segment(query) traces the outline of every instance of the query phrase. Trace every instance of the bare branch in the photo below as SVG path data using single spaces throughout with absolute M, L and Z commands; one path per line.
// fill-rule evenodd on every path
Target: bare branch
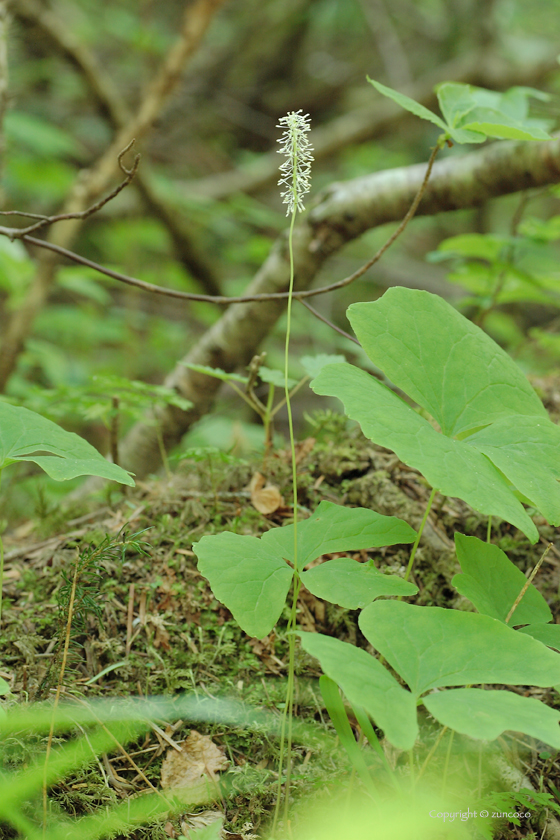
M 179 37 L 168 53 L 134 116 L 118 132 L 109 148 L 91 168 L 81 173 L 71 194 L 65 204 L 64 213 L 72 216 L 49 230 L 49 243 L 65 249 L 70 246 L 79 229 L 82 219 L 73 217 L 98 199 L 114 176 L 119 153 L 133 138 L 140 139 L 151 129 L 156 118 L 180 78 L 183 67 L 199 46 L 215 12 L 226 0 L 195 0 L 186 4 Z M 51 252 L 41 261 L 35 278 L 21 307 L 14 313 L 5 330 L 0 348 L 0 391 L 4 389 L 27 337 L 31 331 L 35 318 L 47 299 L 55 279 L 58 256 Z
M 119 131 L 132 118 L 128 107 L 110 78 L 84 43 L 75 38 L 58 15 L 43 6 L 36 0 L 12 0 L 17 15 L 41 29 L 56 50 L 79 71 L 86 81 L 102 114 L 106 116 L 114 129 Z M 149 166 L 144 162 L 136 177 L 135 185 L 149 209 L 168 229 L 178 258 L 189 272 L 206 289 L 208 294 L 220 295 L 220 286 L 216 274 L 205 255 L 201 253 L 193 241 L 185 223 L 157 192 L 150 174 Z
M 136 140 L 132 139 L 128 145 L 119 153 L 118 158 L 119 167 L 126 177 L 117 187 L 106 196 L 81 212 L 66 213 L 50 216 L 41 216 L 37 214 L 30 214 L 17 211 L 0 211 L 0 215 L 15 215 L 31 217 L 39 220 L 36 224 L 23 228 L 4 229 L 0 227 L 0 232 L 12 240 L 24 238 L 30 234 L 58 222 L 73 219 L 83 220 L 96 213 L 105 205 L 117 196 L 132 180 L 137 172 L 141 156 L 137 154 L 130 169 L 126 168 L 123 163 L 123 157 L 131 148 Z M 6 233 L 6 229 L 12 232 Z M 35 240 L 36 243 L 42 240 Z
M 193 293 L 187 293 L 154 285 L 104 267 L 75 253 L 49 242 L 29 236 L 28 231 L 33 231 L 43 223 L 38 224 L 21 230 L 0 227 L 0 235 L 5 235 L 12 239 L 18 238 L 66 257 L 78 263 L 94 269 L 105 275 L 145 291 L 185 300 L 211 302 L 222 305 L 252 301 L 279 300 L 288 299 L 289 291 L 265 295 L 232 297 L 200 295 Z M 432 152 L 423 180 L 409 210 L 396 230 L 374 256 L 349 277 L 328 286 L 313 290 L 299 292 L 292 295 L 297 299 L 314 296 L 338 289 L 350 284 L 361 276 L 376 263 L 404 230 L 416 211 L 427 185 L 439 147 L 436 146 Z M 55 217 L 45 217 L 44 224 L 50 223 L 70 218 L 81 218 L 94 212 L 105 204 L 121 190 L 122 185 L 108 197 L 82 214 L 68 214 Z M 132 171 L 125 170 L 132 178 L 138 163 L 138 155 Z M 318 317 L 322 317 L 310 307 L 308 307 Z
M 0 208 L 4 204 L 4 192 L 2 184 L 3 178 L 3 168 L 5 157 L 5 140 L 3 126 L 4 118 L 8 105 L 9 97 L 8 52 L 7 46 L 9 18 L 7 6 L 7 0 L 0 0 Z
M 296 294 L 309 285 L 326 259 L 349 241 L 372 227 L 402 218 L 425 176 L 425 164 L 376 174 L 365 178 L 333 185 L 322 194 L 308 216 L 294 229 L 294 249 Z M 479 206 L 491 198 L 528 188 L 560 182 L 560 139 L 543 143 L 497 143 L 459 158 L 451 157 L 436 163 L 418 211 L 422 215 Z M 283 301 L 270 299 L 262 302 L 236 303 L 205 333 L 182 362 L 217 367 L 229 372 L 248 364 L 284 309 Z M 188 413 L 168 406 L 157 413 L 160 430 L 167 448 L 178 444 L 190 425 L 209 411 L 221 383 L 217 379 L 192 372 L 180 362 L 165 381 L 167 387 L 173 388 L 194 404 Z M 159 448 L 153 426 L 139 422 L 121 443 L 121 464 L 141 477 L 157 469 L 160 463 Z M 248 290 L 249 296 L 258 297 L 262 294 L 286 288 L 289 280 L 289 262 L 285 237 L 280 237 Z

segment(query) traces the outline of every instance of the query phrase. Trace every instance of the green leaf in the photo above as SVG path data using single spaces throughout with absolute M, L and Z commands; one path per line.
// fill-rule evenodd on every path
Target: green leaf
M 370 359 L 390 380 L 430 413 L 441 429 L 441 434 L 381 383 L 349 365 L 327 365 L 310 386 L 318 393 L 340 397 L 348 415 L 360 423 L 365 434 L 377 443 L 394 450 L 402 461 L 420 470 L 435 488 L 447 495 L 460 497 L 485 514 L 495 514 L 518 526 L 535 542 L 538 532 L 514 494 L 508 478 L 523 495 L 541 508 L 551 522 L 560 521 L 560 492 L 551 455 L 560 434 L 520 369 L 494 341 L 439 297 L 426 292 L 392 287 L 378 301 L 351 305 L 348 318 Z
M 357 773 L 369 793 L 375 797 L 376 793 L 372 778 L 368 770 L 363 751 L 356 741 L 336 682 L 326 675 L 321 675 L 319 682 L 322 696 L 328 713 L 339 739 L 340 743 L 347 753 L 353 768 Z
M 455 131 L 474 132 L 482 135 L 482 139 L 488 137 L 527 140 L 547 140 L 552 138 L 538 121 L 527 118 L 529 89 L 515 88 L 504 94 L 456 83 L 446 83 L 438 87 L 438 98 L 441 110 L 447 122 Z M 467 140 L 456 142 L 470 142 Z
M 456 127 L 461 119 L 476 107 L 476 102 L 474 99 L 469 85 L 458 83 L 443 83 L 437 87 L 437 97 L 441 112 L 448 125 L 452 127 Z
M 0 679 L 0 696 L 4 696 L 11 693 L 11 690 L 9 685 L 1 676 Z
M 406 596 L 414 595 L 418 590 L 416 586 L 395 575 L 380 574 L 371 561 L 364 564 L 349 558 L 340 558 L 328 561 L 301 574 L 301 581 L 311 593 L 318 597 L 348 609 L 358 609 L 364 607 L 378 597 L 395 595 Z
M 447 238 L 439 244 L 436 254 L 441 257 L 443 253 L 447 259 L 451 256 L 458 256 L 482 259 L 492 263 L 498 260 L 505 247 L 513 245 L 515 241 L 510 237 L 488 234 L 469 233 Z M 432 261 L 431 254 L 427 256 Z
M 382 729 L 389 740 L 398 749 L 407 750 L 413 748 L 418 732 L 415 698 L 402 687 L 383 665 L 365 651 L 352 645 L 333 638 L 314 633 L 299 632 L 302 646 L 310 655 L 318 659 L 325 674 L 339 685 L 352 705 L 357 705 L 366 710 L 378 727 Z
M 225 532 L 217 535 L 205 536 L 192 547 L 198 558 L 198 569 L 209 581 L 214 594 L 232 613 L 239 625 L 249 636 L 261 638 L 269 634 L 280 616 L 290 587 L 293 571 L 276 551 L 267 546 L 263 539 Z
M 560 525 L 560 464 L 558 460 L 560 449 L 560 428 L 547 418 L 511 416 L 500 420 L 468 437 L 465 441 L 487 456 L 521 493 L 531 500 L 552 525 Z
M 455 440 L 438 433 L 428 422 L 411 408 L 393 392 L 369 374 L 350 365 L 328 365 L 310 385 L 317 394 L 336 396 L 342 400 L 347 415 L 360 423 L 363 433 L 373 441 L 394 451 L 403 462 L 419 470 L 433 487 L 437 488 L 442 494 L 463 499 L 473 507 L 488 515 L 495 515 L 516 525 L 536 543 L 538 531 L 503 477 L 487 458 L 465 442 Z
M 96 449 L 76 434 L 68 432 L 49 420 L 27 409 L 10 405 L 0 401 L 0 470 L 13 463 L 20 461 L 30 461 L 36 463 L 50 476 L 58 480 L 66 480 L 85 475 L 94 475 L 112 480 L 134 487 L 134 481 L 126 471 L 102 457 Z
M 390 289 L 377 301 L 350 305 L 348 317 L 356 335 L 369 357 L 391 380 L 431 414 L 441 427 L 443 434 L 453 436 L 512 414 L 547 417 L 546 410 L 525 376 L 504 350 L 439 296 L 422 291 L 395 287 Z
M 429 694 L 422 700 L 430 713 L 442 724 L 469 737 L 490 741 L 494 740 L 507 730 L 524 733 L 560 750 L 560 713 L 534 698 L 520 696 L 508 691 L 469 689 L 457 689 Z
M 232 613 L 244 631 L 250 635 L 262 638 L 272 630 L 281 613 L 291 582 L 293 571 L 286 561 L 294 562 L 294 526 L 290 525 L 268 531 L 260 538 L 239 535 L 227 532 L 202 538 L 193 548 L 199 559 L 199 570 L 209 581 L 215 595 Z M 417 534 L 410 526 L 395 517 L 387 517 L 362 508 L 350 509 L 323 500 L 312 516 L 298 524 L 298 569 L 322 554 L 333 552 L 413 542 Z
M 180 364 L 195 372 L 211 376 L 219 379 L 223 381 L 233 381 L 245 384 L 249 381 L 248 377 L 233 373 L 227 373 L 219 368 L 214 368 L 203 365 L 199 365 L 185 362 L 180 362 Z
M 269 368 L 265 366 L 260 366 L 258 375 L 261 381 L 276 386 L 274 387 L 285 388 L 285 382 L 284 373 L 279 370 Z M 289 378 L 287 383 L 289 389 L 293 388 L 297 383 L 294 379 Z
M 312 516 L 298 523 L 298 568 L 301 569 L 322 554 L 407 543 L 413 543 L 417 533 L 406 523 L 396 517 L 385 516 L 364 508 L 348 508 L 326 501 L 322 501 Z M 292 562 L 294 561 L 294 525 L 289 525 L 271 530 L 263 534 L 262 541 L 278 555 Z
M 82 161 L 86 158 L 85 149 L 70 132 L 64 130 L 58 125 L 48 122 L 37 116 L 31 114 L 10 109 L 5 116 L 4 125 L 7 138 L 18 148 L 23 147 L 29 149 L 35 155 L 45 159 L 56 158 L 75 157 Z
M 524 633 L 541 642 L 545 645 L 560 651 L 560 625 L 556 624 L 550 624 L 541 623 L 537 624 L 530 624 L 524 627 L 519 628 L 518 632 Z
M 533 639 L 488 616 L 434 607 L 421 607 L 395 601 L 375 601 L 362 611 L 359 621 L 360 628 L 368 640 L 407 683 L 416 697 L 435 687 L 485 683 L 501 683 L 512 685 L 550 686 L 560 682 L 560 656 Z
M 548 140 L 552 139 L 550 134 L 538 127 L 518 126 L 513 124 L 509 125 L 504 121 L 494 122 L 489 122 L 473 121 L 464 126 L 462 130 L 466 131 L 479 132 L 486 136 L 501 139 L 524 140 Z
M 391 99 L 397 104 L 406 110 L 423 119 L 431 122 L 436 125 L 446 133 L 449 133 L 450 127 L 439 117 L 431 111 L 407 96 L 376 81 L 369 78 L 367 77 L 368 82 L 374 86 L 382 95 Z
M 312 378 L 316 377 L 322 368 L 328 364 L 337 363 L 343 363 L 347 361 L 344 356 L 340 355 L 319 354 L 315 356 L 307 356 L 301 357 L 300 362 L 306 374 Z
M 512 606 L 527 582 L 525 575 L 510 561 L 504 552 L 495 545 L 483 542 L 475 537 L 470 537 L 455 533 L 455 541 L 457 554 L 463 573 L 454 576 L 452 583 L 459 592 L 473 603 L 478 612 L 504 622 Z M 546 623 L 552 620 L 552 614 L 544 598 L 534 586 L 530 585 L 515 610 L 510 621 L 510 626 L 533 623 Z

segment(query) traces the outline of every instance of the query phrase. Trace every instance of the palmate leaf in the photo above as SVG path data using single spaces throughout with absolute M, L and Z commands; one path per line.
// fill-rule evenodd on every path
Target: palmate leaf
M 328 561 L 301 574 L 302 583 L 315 596 L 341 606 L 346 609 L 361 609 L 380 596 L 410 596 L 418 593 L 418 588 L 413 584 L 396 575 L 386 575 L 379 572 L 370 560 L 368 563 L 360 563 L 350 558 L 340 558 Z
M 457 555 L 463 573 L 453 576 L 452 584 L 462 595 L 471 601 L 479 613 L 490 616 L 504 622 L 517 598 L 527 582 L 525 575 L 513 564 L 498 546 L 483 542 L 475 537 L 470 537 L 455 533 L 455 540 Z M 543 596 L 534 586 L 530 585 L 515 610 L 509 622 L 510 626 L 525 624 L 545 624 L 552 620 L 552 614 Z
M 309 563 L 322 554 L 401 544 L 412 543 L 417 535 L 414 529 L 404 521 L 394 516 L 384 516 L 374 511 L 363 508 L 349 508 L 323 500 L 309 518 L 298 523 L 298 569 L 302 569 Z M 294 525 L 290 525 L 270 530 L 263 535 L 262 540 L 269 548 L 273 548 L 278 555 L 294 563 Z
M 68 480 L 79 476 L 90 475 L 113 480 L 134 487 L 134 482 L 129 473 L 118 466 L 109 462 L 92 446 L 76 434 L 68 432 L 49 420 L 27 409 L 10 405 L 0 401 L 0 471 L 10 464 L 22 461 L 31 461 L 41 467 L 48 475 L 57 480 Z
M 434 607 L 421 607 L 395 601 L 377 601 L 364 608 L 359 619 L 360 628 L 368 640 L 406 682 L 416 697 L 436 687 L 484 683 L 501 683 L 509 685 L 551 686 L 560 681 L 560 656 L 530 637 L 489 616 Z
M 409 687 L 410 692 L 403 690 L 378 660 L 350 644 L 316 634 L 300 633 L 303 648 L 318 659 L 325 673 L 337 682 L 353 705 L 362 706 L 398 749 L 411 749 L 417 734 L 416 705 L 421 702 L 442 723 L 476 738 L 492 739 L 508 728 L 538 737 L 555 746 L 560 742 L 559 712 L 552 712 L 544 704 L 504 692 L 475 690 L 470 695 L 464 690 L 424 694 L 439 688 L 481 683 L 550 686 L 560 677 L 560 656 L 532 638 L 488 616 L 433 607 L 420 607 L 396 601 L 375 601 L 362 611 L 358 624 L 365 636 Z M 467 701 L 472 698 L 472 709 Z
M 543 405 L 518 367 L 496 343 L 439 297 L 426 292 L 392 287 L 378 301 L 351 305 L 347 313 L 354 330 L 370 359 L 399 387 L 430 413 L 441 429 L 441 434 L 382 383 L 350 365 L 326 365 L 310 386 L 317 393 L 341 398 L 348 415 L 359 422 L 365 434 L 377 443 L 394 450 L 401 460 L 421 471 L 433 487 L 446 495 L 459 497 L 485 514 L 500 516 L 520 528 L 534 543 L 538 537 L 537 530 L 513 492 L 512 484 L 536 506 L 540 508 L 552 524 L 560 524 L 560 473 L 555 465 L 560 439 L 560 429 L 549 420 Z
M 412 749 L 418 733 L 418 728 L 415 697 L 402 687 L 383 665 L 365 651 L 343 641 L 316 633 L 298 632 L 302 647 L 311 655 L 318 659 L 325 674 L 339 685 L 352 705 L 361 706 L 369 714 L 395 747 L 403 750 Z
M 199 560 L 199 570 L 209 580 L 213 593 L 231 612 L 244 631 L 251 636 L 261 638 L 270 633 L 281 613 L 292 581 L 293 567 L 287 563 L 294 563 L 294 526 L 290 525 L 268 531 L 260 538 L 224 532 L 218 535 L 206 536 L 192 546 Z M 312 516 L 298 524 L 298 569 L 325 553 L 414 542 L 416 532 L 403 521 L 395 517 L 387 517 L 362 508 L 352 509 L 323 501 Z M 396 588 L 388 576 L 379 575 L 387 588 Z
M 524 697 L 508 691 L 469 689 L 464 688 L 433 693 L 423 698 L 423 702 L 430 713 L 442 724 L 469 737 L 485 740 L 494 740 L 507 730 L 521 732 L 539 740 L 555 748 L 560 750 L 560 712 L 547 706 L 536 698 Z

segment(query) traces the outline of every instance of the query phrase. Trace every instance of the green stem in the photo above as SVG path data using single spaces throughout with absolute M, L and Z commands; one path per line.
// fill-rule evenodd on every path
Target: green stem
M 416 553 L 427 519 L 435 497 L 437 490 L 434 488 L 431 493 L 420 527 L 417 533 L 417 536 L 413 545 L 409 561 L 404 578 L 406 580 L 408 580 L 411 573 Z
M 294 277 L 293 235 L 297 206 L 295 202 L 292 213 L 288 239 L 290 263 L 290 275 L 284 361 L 285 397 L 288 419 L 292 466 L 294 546 L 293 558 L 294 572 L 293 595 L 290 617 L 288 625 L 288 642 L 289 650 L 287 691 L 282 723 L 278 778 L 278 789 L 272 833 L 275 834 L 279 815 L 281 794 L 283 759 L 286 751 L 286 773 L 284 797 L 284 821 L 287 825 L 289 806 L 289 793 L 291 778 L 292 726 L 295 661 L 295 632 L 297 616 L 297 601 L 301 584 L 298 572 L 297 531 L 297 470 L 293 421 L 288 383 L 289 361 L 289 346 L 291 330 L 291 320 Z
M 446 792 L 448 771 L 451 752 L 454 736 L 454 730 L 451 730 L 449 739 L 444 768 L 442 783 L 441 796 L 444 797 Z
M 492 517 L 491 514 L 488 518 L 487 529 L 487 543 L 491 543 L 492 522 Z

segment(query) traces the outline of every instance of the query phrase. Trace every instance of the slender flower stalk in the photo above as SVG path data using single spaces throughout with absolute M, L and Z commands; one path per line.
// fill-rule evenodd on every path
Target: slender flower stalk
M 295 661 L 295 636 L 298 596 L 301 583 L 298 566 L 297 526 L 298 522 L 297 473 L 294 432 L 288 380 L 289 351 L 294 274 L 293 235 L 296 213 L 304 209 L 303 198 L 310 189 L 312 150 L 307 135 L 310 130 L 309 115 L 302 115 L 301 110 L 280 118 L 278 127 L 284 129 L 279 152 L 287 157 L 280 167 L 281 176 L 278 185 L 286 188 L 281 194 L 283 201 L 287 206 L 287 215 L 291 215 L 289 238 L 290 276 L 285 344 L 285 359 L 284 370 L 286 403 L 288 418 L 292 465 L 294 545 L 294 576 L 292 604 L 288 626 L 288 640 L 289 650 L 287 691 L 282 724 L 279 764 L 278 791 L 273 826 L 273 836 L 276 831 L 280 808 L 284 746 L 287 754 L 284 811 L 284 823 L 288 822 L 289 793 L 291 772 L 292 725 Z

